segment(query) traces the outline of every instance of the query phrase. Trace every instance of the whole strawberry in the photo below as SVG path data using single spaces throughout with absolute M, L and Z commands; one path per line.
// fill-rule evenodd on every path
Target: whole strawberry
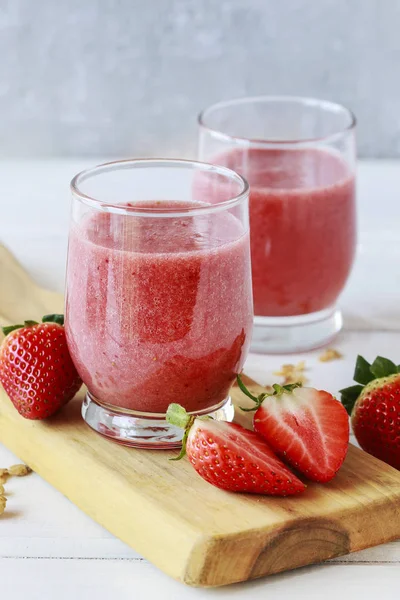
M 284 461 L 311 480 L 319 482 L 328 482 L 333 478 L 343 463 L 348 449 L 349 439 L 349 420 L 346 411 L 340 402 L 327 392 L 304 386 L 298 383 L 281 386 L 276 383 L 273 387 L 273 393 L 263 393 L 256 397 L 247 389 L 238 374 L 237 381 L 240 389 L 256 403 L 254 409 L 241 409 L 247 411 L 255 410 L 253 424 L 255 432 L 265 439 L 274 452 Z
M 297 494 L 305 490 L 305 486 L 274 454 L 267 444 L 254 433 L 236 424 L 220 421 L 216 421 L 209 417 L 194 417 L 188 414 L 183 407 L 177 404 L 170 404 L 167 413 L 167 421 L 172 424 L 185 429 L 181 454 L 174 460 L 178 460 L 186 454 L 195 469 L 203 479 L 217 487 L 231 492 L 243 492 L 279 496 L 287 496 Z
M 362 356 L 358 356 L 353 380 L 360 384 L 341 390 L 342 402 L 351 416 L 352 425 L 355 437 L 362 449 L 392 466 L 400 470 L 400 368 L 390 360 L 379 356 L 370 364 Z
M 73 398 L 81 386 L 82 382 L 75 368 L 68 350 L 63 323 L 63 315 L 46 315 L 40 324 L 33 321 L 25 321 L 24 325 L 17 325 L 3 328 L 3 332 L 6 336 L 0 348 L 0 381 L 15 407 L 22 416 L 28 419 L 43 419 L 52 415 Z

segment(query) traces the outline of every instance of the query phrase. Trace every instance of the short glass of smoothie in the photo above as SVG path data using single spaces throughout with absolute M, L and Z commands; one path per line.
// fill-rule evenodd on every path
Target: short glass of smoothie
M 355 179 L 355 117 L 347 108 L 331 102 L 301 97 L 254 97 L 218 103 L 199 115 L 199 159 L 234 169 L 248 180 L 250 187 L 250 229 L 254 308 L 255 318 L 251 349 L 256 352 L 283 353 L 312 349 L 329 343 L 342 327 L 342 315 L 336 304 L 349 276 L 355 252 L 356 236 Z
M 102 165 L 78 174 L 71 182 L 72 208 L 66 283 L 66 335 L 73 361 L 88 389 L 81 413 L 87 424 L 99 433 L 125 445 L 146 448 L 168 448 L 181 445 L 182 431 L 166 423 L 165 414 L 169 403 L 178 402 L 190 413 L 228 420 L 233 419 L 233 407 L 229 397 L 229 390 L 248 353 L 253 322 L 247 182 L 230 169 L 191 161 L 154 159 L 121 161 Z

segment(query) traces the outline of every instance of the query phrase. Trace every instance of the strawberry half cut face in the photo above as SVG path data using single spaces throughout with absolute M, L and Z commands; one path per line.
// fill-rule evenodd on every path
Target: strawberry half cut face
M 286 386 L 274 385 L 272 394 L 265 393 L 257 397 L 250 394 L 238 375 L 238 384 L 244 392 L 256 402 L 253 424 L 255 432 L 265 439 L 274 452 L 286 463 L 311 480 L 319 482 L 327 482 L 333 478 L 345 459 L 349 442 L 349 420 L 344 406 L 328 392 L 308 387 L 303 387 L 299 384 L 291 384 Z

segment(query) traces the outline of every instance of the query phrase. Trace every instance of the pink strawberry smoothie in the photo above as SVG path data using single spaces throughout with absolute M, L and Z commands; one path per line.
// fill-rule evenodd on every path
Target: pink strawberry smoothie
M 248 179 L 250 186 L 250 225 L 254 310 L 257 316 L 282 316 L 299 315 L 316 312 L 334 305 L 347 280 L 352 265 L 355 249 L 355 185 L 354 176 L 340 156 L 327 150 L 307 149 L 296 150 L 252 149 L 238 150 L 216 157 L 212 162 L 230 167 Z
M 103 213 L 93 214 L 73 226 L 70 235 L 67 274 L 66 333 L 71 354 L 78 371 L 89 390 L 101 403 L 141 412 L 164 413 L 171 402 L 179 402 L 189 411 L 201 411 L 222 402 L 227 396 L 236 373 L 241 370 L 250 340 L 252 317 L 250 258 L 248 236 L 239 220 L 224 210 L 213 215 L 150 218 Z M 169 203 L 173 207 L 194 207 L 193 203 Z

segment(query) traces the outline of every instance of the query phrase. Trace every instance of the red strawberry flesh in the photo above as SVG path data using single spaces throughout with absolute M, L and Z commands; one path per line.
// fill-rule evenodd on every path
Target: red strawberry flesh
M 333 478 L 342 464 L 347 453 L 349 438 L 349 420 L 345 408 L 327 392 L 304 387 L 297 387 L 290 392 L 267 396 L 254 416 L 254 430 L 268 442 L 272 449 L 287 463 L 313 481 L 326 482 Z

